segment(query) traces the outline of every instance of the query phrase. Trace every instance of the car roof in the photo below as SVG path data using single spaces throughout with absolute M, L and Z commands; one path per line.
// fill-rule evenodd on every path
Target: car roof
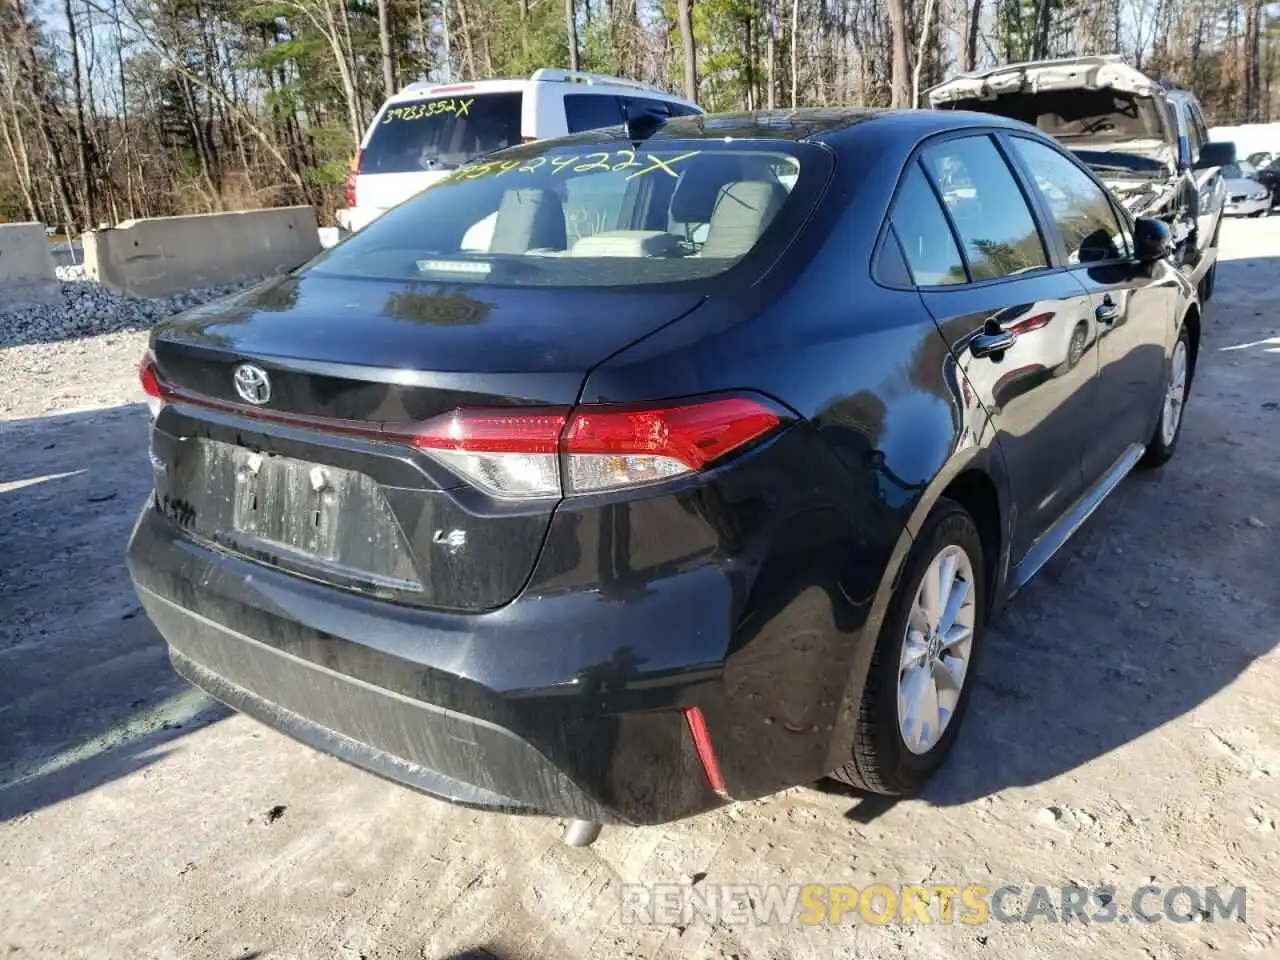
M 621 90 L 630 96 L 685 102 L 680 96 L 646 84 L 603 75 L 544 68 L 529 76 L 491 78 L 445 83 L 417 82 L 407 85 L 388 98 L 386 102 L 395 102 L 447 95 L 468 93 L 477 94 L 512 92 L 521 92 L 534 85 L 541 85 L 564 88 L 565 92 L 580 93 L 611 93 L 617 95 Z
M 936 133 L 971 127 L 998 127 L 1041 133 L 1023 122 L 990 114 L 966 111 L 909 110 L 870 108 L 801 108 L 796 109 L 714 114 L 673 118 L 661 127 L 649 140 L 708 139 L 740 139 L 833 142 L 856 130 L 859 135 L 905 136 L 918 139 Z

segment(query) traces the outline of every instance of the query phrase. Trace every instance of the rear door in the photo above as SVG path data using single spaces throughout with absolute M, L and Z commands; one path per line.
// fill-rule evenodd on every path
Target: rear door
M 448 175 L 452 171 L 483 154 L 521 143 L 521 91 L 478 93 L 462 92 L 387 103 L 375 121 L 360 155 L 356 184 L 356 206 L 363 210 L 386 211 Z
M 1015 135 L 1008 138 L 1013 155 L 1020 160 L 1042 201 L 1046 217 L 1055 223 L 1069 271 L 1089 292 L 1098 336 L 1099 390 L 1088 421 L 1080 426 L 1089 439 L 1084 448 L 1083 470 L 1086 487 L 1098 481 L 1135 443 L 1147 443 L 1163 377 L 1166 352 L 1180 295 L 1179 285 L 1169 282 L 1168 265 L 1143 266 L 1131 258 L 1132 242 L 1127 222 L 1121 219 L 1105 190 L 1073 159 L 1041 141 Z
M 968 134 L 929 143 L 905 173 L 892 214 L 893 227 L 921 295 L 968 380 L 994 420 L 1011 479 L 1016 515 L 1013 548 L 1015 562 L 1071 505 L 1082 492 L 1082 460 L 1085 435 L 1081 430 L 1096 389 L 1097 357 L 1090 299 L 1078 282 L 1054 265 L 1029 203 L 993 136 Z M 1004 341 L 1004 350 L 990 347 Z

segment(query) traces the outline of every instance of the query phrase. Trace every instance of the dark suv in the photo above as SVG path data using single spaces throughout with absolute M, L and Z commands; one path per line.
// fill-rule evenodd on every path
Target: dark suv
M 932 112 L 794 112 L 683 119 L 521 146 L 456 172 L 296 272 L 158 326 L 140 374 L 156 412 L 150 440 L 156 487 L 134 529 L 127 562 L 146 611 L 169 643 L 177 671 L 219 698 L 291 736 L 381 775 L 462 805 L 574 817 L 573 840 L 589 840 L 599 822 L 656 823 L 833 774 L 874 792 L 911 793 L 941 764 L 959 730 L 989 616 L 1032 577 L 1136 464 L 1160 465 L 1174 453 L 1199 339 L 1199 311 L 1161 221 L 1132 219 L 1083 165 L 1032 127 L 990 116 Z

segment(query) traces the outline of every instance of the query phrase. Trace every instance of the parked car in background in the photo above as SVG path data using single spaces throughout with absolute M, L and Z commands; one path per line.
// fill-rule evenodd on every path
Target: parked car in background
M 150 433 L 154 486 L 127 548 L 130 574 L 180 673 L 221 700 L 310 745 L 438 797 L 470 806 L 573 818 L 568 840 L 589 843 L 602 823 L 660 823 L 832 774 L 865 791 L 911 794 L 942 764 L 959 732 L 990 617 L 1045 564 L 1135 465 L 1159 466 L 1174 455 L 1200 340 L 1199 308 L 1162 220 L 1132 218 L 1085 165 L 1037 130 L 1000 117 L 930 111 L 800 111 L 692 118 L 523 145 L 461 169 L 290 275 L 156 326 L 140 371 L 144 390 L 158 408 Z M 469 251 L 463 238 L 495 216 L 490 247 Z
M 1280 156 L 1276 156 L 1264 166 L 1259 166 L 1255 175 L 1258 181 L 1268 188 L 1271 194 L 1272 207 L 1280 203 Z
M 346 229 L 356 230 L 394 206 L 479 156 L 525 142 L 622 124 L 625 110 L 657 112 L 668 117 L 702 114 L 700 107 L 646 84 L 616 77 L 544 67 L 525 79 L 497 79 L 442 85 L 415 82 L 388 100 L 374 118 L 353 161 L 347 183 Z
M 1258 217 L 1267 215 L 1271 207 L 1271 190 L 1258 179 L 1256 169 L 1247 160 L 1223 166 L 1222 171 L 1227 192 L 1227 199 L 1224 210 L 1227 215 Z
M 1235 161 L 1234 144 L 1210 142 L 1199 104 L 1189 92 L 1167 88 L 1113 56 L 1076 58 L 1009 65 L 957 77 L 928 90 L 930 104 L 936 108 L 978 111 L 1020 119 L 1053 136 L 1091 166 L 1134 216 L 1162 218 L 1171 228 L 1178 257 L 1205 301 L 1211 296 L 1216 272 L 1218 230 L 1227 195 L 1220 167 Z

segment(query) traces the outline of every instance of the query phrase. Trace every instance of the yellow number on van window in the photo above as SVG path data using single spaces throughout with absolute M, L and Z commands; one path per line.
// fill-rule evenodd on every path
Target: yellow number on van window
M 532 159 L 520 167 L 519 171 L 523 173 L 533 173 L 547 162 L 545 156 L 540 156 Z

